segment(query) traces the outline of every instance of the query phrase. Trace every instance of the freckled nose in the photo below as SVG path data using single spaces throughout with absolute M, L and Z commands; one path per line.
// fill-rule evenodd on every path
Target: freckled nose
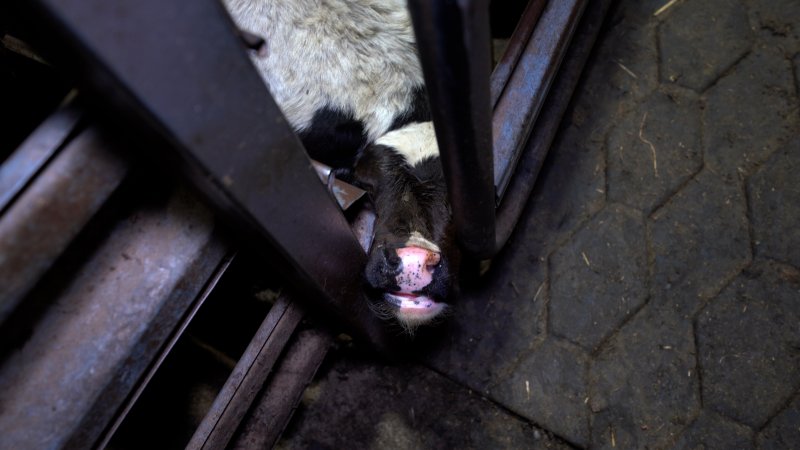
M 401 272 L 395 277 L 401 293 L 411 293 L 422 289 L 426 286 L 431 283 L 433 274 L 435 267 L 440 261 L 440 254 L 418 247 L 406 247 L 395 250 L 402 263 L 402 267 Z

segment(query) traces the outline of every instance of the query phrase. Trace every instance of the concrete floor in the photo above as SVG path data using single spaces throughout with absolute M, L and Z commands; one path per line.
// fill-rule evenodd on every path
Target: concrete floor
M 800 448 L 800 124 L 798 90 L 800 67 L 800 0 L 680 0 L 656 15 L 668 0 L 621 0 L 614 6 L 526 210 L 511 241 L 484 276 L 465 286 L 454 317 L 443 328 L 444 337 L 411 363 L 386 362 L 351 342 L 340 342 L 308 390 L 279 447 L 288 448 Z

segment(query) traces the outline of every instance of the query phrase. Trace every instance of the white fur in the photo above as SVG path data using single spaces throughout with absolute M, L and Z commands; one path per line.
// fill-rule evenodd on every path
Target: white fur
M 418 231 L 413 231 L 408 239 L 404 245 L 406 247 L 418 247 L 430 250 L 437 253 L 441 254 L 441 250 L 438 245 L 437 245 L 426 238 Z
M 403 156 L 409 164 L 413 166 L 425 159 L 439 155 L 439 150 L 432 121 L 431 122 L 411 123 L 399 129 L 388 132 L 377 140 L 375 144 L 384 145 L 390 147 Z
M 406 110 L 411 103 L 414 87 L 424 84 L 405 0 L 223 0 L 240 29 L 265 37 L 267 48 L 267 57 L 254 56 L 253 60 L 283 113 L 296 130 L 301 131 L 309 127 L 315 111 L 327 106 L 352 113 L 354 118 L 364 122 L 368 140 L 373 141 L 386 132 L 396 117 Z

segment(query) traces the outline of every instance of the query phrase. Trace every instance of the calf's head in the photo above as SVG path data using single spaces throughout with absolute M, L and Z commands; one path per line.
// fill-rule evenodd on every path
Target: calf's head
M 362 152 L 356 165 L 354 175 L 356 180 L 370 191 L 376 214 L 375 236 L 365 270 L 365 278 L 371 303 L 378 314 L 395 317 L 409 332 L 420 325 L 432 322 L 448 309 L 448 300 L 453 291 L 459 256 L 453 237 L 447 192 L 432 124 L 427 122 L 411 124 L 386 134 Z

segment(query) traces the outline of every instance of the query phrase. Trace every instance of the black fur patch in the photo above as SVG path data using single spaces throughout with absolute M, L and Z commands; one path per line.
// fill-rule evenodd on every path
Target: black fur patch
M 396 117 L 388 131 L 398 129 L 410 123 L 419 122 L 424 122 L 432 120 L 427 92 L 423 84 L 414 88 L 412 96 L 412 100 L 407 110 Z
M 355 119 L 352 114 L 329 108 L 324 108 L 316 112 L 309 128 L 298 134 L 311 158 L 335 168 L 349 167 L 353 166 L 358 152 L 366 142 L 366 136 L 364 130 L 364 124 L 360 121 Z

